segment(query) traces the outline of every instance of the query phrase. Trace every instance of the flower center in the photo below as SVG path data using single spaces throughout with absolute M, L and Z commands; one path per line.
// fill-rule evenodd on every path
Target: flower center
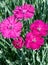
M 35 37 L 32 41 L 32 42 L 36 42 L 36 38 Z
M 17 43 L 16 46 L 19 46 L 21 44 Z
M 11 27 L 10 25 L 9 29 L 13 29 L 12 25 Z
M 37 30 L 40 31 L 41 29 L 41 27 L 38 27 Z
M 23 10 L 23 13 L 26 13 L 27 10 Z

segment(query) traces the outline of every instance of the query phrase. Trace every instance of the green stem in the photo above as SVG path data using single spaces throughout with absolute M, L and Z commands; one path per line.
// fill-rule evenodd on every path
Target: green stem
M 22 0 L 22 5 L 24 5 L 25 1 L 26 0 Z
M 33 23 L 32 22 L 32 19 L 29 19 L 29 24 Z
M 1 38 L 0 39 L 10 47 L 10 45 L 5 39 Z
M 33 50 L 33 61 L 34 65 L 35 65 L 35 50 Z

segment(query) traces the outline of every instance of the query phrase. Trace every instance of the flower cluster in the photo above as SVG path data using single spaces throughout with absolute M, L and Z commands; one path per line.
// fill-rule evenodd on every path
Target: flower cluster
M 20 36 L 21 30 L 23 26 L 22 22 L 17 21 L 19 22 L 17 22 L 15 18 L 13 17 L 15 16 L 11 16 L 1 22 L 0 27 L 0 31 L 5 38 L 15 38 Z
M 45 23 L 41 20 L 35 20 L 34 22 L 30 24 L 30 31 L 32 32 L 28 32 L 26 35 L 26 38 L 25 45 L 28 49 L 29 48 L 36 50 L 40 48 L 44 43 L 44 38 L 43 37 L 47 35 L 47 27 L 46 23 Z
M 26 20 L 33 17 L 35 12 L 35 9 L 33 5 L 29 4 L 24 3 L 26 4 L 20 6 L 16 6 L 16 7 L 13 11 L 13 15 L 8 17 L 9 18 L 4 19 L 0 24 L 0 32 L 4 38 L 9 38 L 7 39 L 12 38 L 13 38 L 13 39 L 12 43 L 15 48 L 20 49 L 24 46 L 29 49 L 37 50 L 38 49 L 44 44 L 44 38 L 42 38 L 48 34 L 48 23 L 47 25 L 44 21 L 40 20 L 36 20 L 32 23 L 30 25 L 30 32 L 27 33 L 25 37 L 25 42 L 21 36 L 22 29 L 23 27 L 23 23 L 20 21 L 25 20 Z
M 18 6 L 15 8 L 13 12 L 16 18 L 20 20 L 21 19 L 25 19 L 32 18 L 34 15 L 35 9 L 33 5 L 27 4 L 25 4 L 21 6 Z
M 14 47 L 18 49 L 22 48 L 24 44 L 23 39 L 21 36 L 19 37 L 18 37 L 15 39 L 14 39 L 12 43 L 13 43 Z
M 36 35 L 39 36 L 46 36 L 47 32 L 47 26 L 44 21 L 40 20 L 35 20 L 30 26 L 31 31 Z
M 44 44 L 44 38 L 37 36 L 35 36 L 32 32 L 28 32 L 26 35 L 26 40 L 25 44 L 26 48 L 32 49 L 36 49 L 35 50 L 40 48 L 40 46 Z

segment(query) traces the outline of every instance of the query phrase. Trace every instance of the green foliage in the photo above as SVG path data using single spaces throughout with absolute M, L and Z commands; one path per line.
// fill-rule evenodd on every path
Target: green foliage
M 3 38 L 0 33 L 0 65 L 48 65 L 48 42 L 47 42 L 48 41 L 48 36 L 45 37 L 45 43 L 44 43 L 44 46 L 41 47 L 39 50 L 35 51 L 24 48 L 19 50 L 19 49 L 16 49 L 13 47 L 13 45 L 12 45 L 12 40 L 9 39 L 5 39 Z M 34 16 L 33 19 L 28 20 L 31 23 L 33 21 L 37 19 L 41 19 L 44 20 L 46 23 L 48 23 L 48 0 L 25 0 L 26 3 L 33 4 L 35 8 L 35 14 Z M 12 11 L 15 8 L 15 6 L 17 6 L 17 5 L 22 5 L 23 2 L 24 0 L 0 0 L 0 22 L 7 17 L 13 14 Z M 24 31 L 24 29 L 23 29 L 23 32 L 22 35 L 24 37 L 25 34 L 26 33 L 26 30 Z M 26 24 L 26 23 L 23 23 Z M 28 24 L 27 25 L 29 26 Z M 24 28 L 25 28 L 25 25 Z M 29 28 L 29 27 L 28 27 Z M 27 30 L 28 31 L 28 30 Z M 24 32 L 25 32 L 25 33 Z

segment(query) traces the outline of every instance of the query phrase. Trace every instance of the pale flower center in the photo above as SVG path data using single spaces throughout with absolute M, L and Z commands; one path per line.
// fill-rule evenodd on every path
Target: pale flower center
M 32 42 L 36 42 L 36 38 L 33 38 Z
M 23 10 L 23 13 L 26 13 L 27 10 Z
M 41 27 L 36 28 L 40 31 L 41 29 Z
M 16 46 L 19 46 L 21 44 L 17 43 Z

